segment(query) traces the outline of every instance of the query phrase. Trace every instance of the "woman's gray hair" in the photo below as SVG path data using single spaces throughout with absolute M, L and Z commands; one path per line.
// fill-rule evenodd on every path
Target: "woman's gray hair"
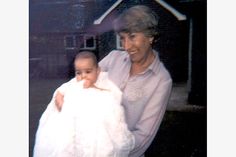
M 141 32 L 150 37 L 154 37 L 158 35 L 158 31 L 157 29 L 159 17 L 148 7 L 143 5 L 136 5 L 126 10 L 116 18 L 113 22 L 113 26 L 116 33 L 124 32 L 127 33 Z

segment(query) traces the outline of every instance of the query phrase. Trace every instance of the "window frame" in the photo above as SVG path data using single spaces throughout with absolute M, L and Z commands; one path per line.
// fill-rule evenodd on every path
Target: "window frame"
M 83 37 L 83 47 L 81 47 L 79 48 L 83 50 L 84 49 L 91 50 L 95 50 L 96 48 L 96 36 L 91 34 L 84 34 Z M 87 40 L 89 39 L 92 38 L 93 40 L 93 47 L 88 47 L 87 44 Z
M 65 35 L 64 38 L 64 45 L 65 49 L 76 49 L 77 47 L 76 39 L 76 35 Z M 67 38 L 68 38 L 71 37 L 73 42 L 72 46 L 71 47 L 67 45 Z
M 120 37 L 117 33 L 116 36 L 116 49 L 120 50 L 124 50 L 124 47 L 123 49 L 121 42 Z

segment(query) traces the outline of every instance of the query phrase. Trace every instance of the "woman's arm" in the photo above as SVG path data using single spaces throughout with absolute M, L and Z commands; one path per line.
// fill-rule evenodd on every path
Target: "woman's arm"
M 172 82 L 171 78 L 169 78 L 161 81 L 159 86 L 157 86 L 155 91 L 147 103 L 142 115 L 136 125 L 134 130 L 132 132 L 135 137 L 135 147 L 131 152 L 129 156 L 130 157 L 137 157 L 141 156 L 145 152 L 152 142 L 158 130 L 164 115 L 171 91 L 172 86 Z
M 67 89 L 72 82 L 75 81 L 75 78 L 71 79 L 71 80 L 67 82 L 62 84 L 61 86 L 56 89 L 54 96 L 55 100 L 55 104 L 59 112 L 60 111 L 61 111 L 64 101 L 64 96 L 66 92 Z
M 59 92 L 61 91 L 57 91 L 55 98 L 55 104 L 59 112 L 60 111 L 61 111 L 62 106 L 64 102 L 64 95 Z

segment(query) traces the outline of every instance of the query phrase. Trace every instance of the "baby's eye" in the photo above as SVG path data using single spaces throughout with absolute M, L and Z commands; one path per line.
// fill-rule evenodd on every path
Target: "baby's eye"
M 76 71 L 75 74 L 77 75 L 81 75 L 81 72 L 80 71 Z
M 89 70 L 85 72 L 88 74 L 91 73 L 91 70 Z

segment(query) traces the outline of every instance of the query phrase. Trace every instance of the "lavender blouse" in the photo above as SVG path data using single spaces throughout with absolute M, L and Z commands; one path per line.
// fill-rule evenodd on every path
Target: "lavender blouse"
M 114 50 L 99 62 L 99 64 L 102 70 L 108 72 L 109 79 L 112 81 L 122 90 L 123 94 L 122 100 L 122 104 L 125 110 L 126 121 L 129 129 L 135 137 L 135 145 L 134 149 L 130 153 L 129 157 L 141 157 L 150 145 L 154 138 L 159 128 L 161 122 L 163 118 L 170 95 L 172 86 L 172 80 L 169 73 L 166 69 L 161 61 L 160 61 L 157 53 L 155 53 L 155 59 L 151 65 L 143 72 L 133 76 L 129 76 L 131 66 L 131 62 L 128 54 L 124 51 Z

